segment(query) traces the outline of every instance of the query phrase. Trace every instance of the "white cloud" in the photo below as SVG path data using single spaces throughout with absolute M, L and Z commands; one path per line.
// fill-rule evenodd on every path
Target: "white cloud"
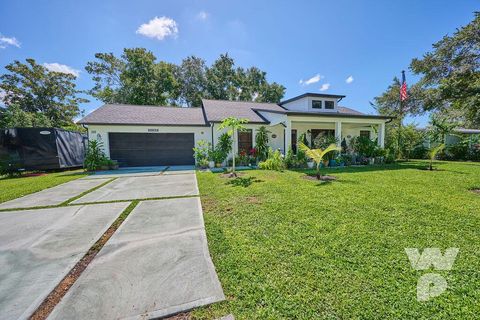
M 3 49 L 10 45 L 11 46 L 20 47 L 20 42 L 14 37 L 7 37 L 0 34 L 0 48 Z
M 69 74 L 71 74 L 77 77 L 79 76 L 80 70 L 75 69 L 69 66 L 57 63 L 43 63 L 43 66 L 49 70 L 51 71 Z
M 316 75 L 306 80 L 301 80 L 300 79 L 299 84 L 304 85 L 308 85 L 319 82 L 319 81 L 324 77 L 319 74 Z
M 330 83 L 326 83 L 322 84 L 319 90 L 321 91 L 325 91 L 329 89 L 330 87 Z
M 203 10 L 199 12 L 196 16 L 197 19 L 200 20 L 204 21 L 208 19 L 209 18 L 209 14 L 205 11 L 203 11 Z
M 161 17 L 156 17 L 151 20 L 147 23 L 143 24 L 137 29 L 136 33 L 146 36 L 146 37 L 155 38 L 159 40 L 162 40 L 167 37 L 172 37 L 176 38 L 178 33 L 178 27 L 176 21 L 167 17 L 163 16 Z
M 349 84 L 353 82 L 354 80 L 353 76 L 350 75 L 345 81 L 348 85 Z

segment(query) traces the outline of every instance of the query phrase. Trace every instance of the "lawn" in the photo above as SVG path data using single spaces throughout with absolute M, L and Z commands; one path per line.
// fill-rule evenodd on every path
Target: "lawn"
M 371 167 L 330 170 L 330 174 L 338 177 L 337 181 L 324 183 L 302 179 L 303 172 L 248 171 L 241 183 L 232 184 L 218 174 L 199 172 L 198 177 L 210 249 L 227 300 L 193 312 L 194 318 L 211 319 L 231 313 L 238 319 L 386 319 L 477 318 L 480 311 L 480 195 L 469 190 L 480 185 L 480 164 L 439 162 L 438 171 L 431 172 L 419 169 L 426 166 L 426 162 L 407 162 L 385 167 Z M 404 249 L 411 248 L 439 247 L 443 250 L 450 247 L 459 247 L 460 251 L 451 271 L 417 271 L 412 269 Z M 445 293 L 427 302 L 417 302 L 416 288 L 419 277 L 429 272 L 437 272 L 448 280 L 448 288 Z
M 5 202 L 32 193 L 40 191 L 44 189 L 56 186 L 63 183 L 83 177 L 87 175 L 83 170 L 77 170 L 71 171 L 49 173 L 38 176 L 25 176 L 12 178 L 4 177 L 0 177 L 0 203 Z

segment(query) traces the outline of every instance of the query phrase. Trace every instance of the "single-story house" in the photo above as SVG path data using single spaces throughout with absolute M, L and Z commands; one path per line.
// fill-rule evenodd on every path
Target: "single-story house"
M 308 132 L 310 140 L 321 134 L 332 134 L 340 141 L 357 136 L 367 136 L 378 141 L 379 146 L 384 147 L 385 135 L 385 123 L 390 121 L 391 117 L 365 114 L 338 104 L 345 96 L 341 95 L 306 93 L 276 104 L 272 103 L 214 100 L 203 99 L 201 108 L 168 107 L 110 104 L 103 105 L 78 122 L 87 127 L 89 139 L 101 141 L 106 155 L 126 166 L 181 165 L 190 165 L 195 163 L 192 150 L 200 140 L 205 140 L 215 145 L 223 131 L 218 130 L 220 123 L 227 117 L 244 118 L 248 120 L 247 130 L 237 133 L 237 150 L 248 151 L 255 146 L 255 132 L 262 126 L 266 126 L 270 134 L 269 145 L 274 149 L 279 149 L 283 154 L 291 148 L 295 151 L 298 135 Z

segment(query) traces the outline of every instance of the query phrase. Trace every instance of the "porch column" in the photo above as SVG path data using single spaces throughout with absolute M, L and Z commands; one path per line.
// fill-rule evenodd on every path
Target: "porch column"
M 379 147 L 384 148 L 385 142 L 385 124 L 384 122 L 380 124 L 379 123 L 378 130 L 378 146 L 381 146 Z
M 337 140 L 337 146 L 341 146 L 342 138 L 342 122 L 340 121 L 336 121 L 335 124 L 335 137 Z
M 284 149 L 284 154 L 285 156 L 290 148 L 291 150 L 291 131 L 292 127 L 291 120 L 289 120 L 287 119 L 285 123 L 286 127 L 285 128 L 285 134 L 284 141 L 285 145 Z

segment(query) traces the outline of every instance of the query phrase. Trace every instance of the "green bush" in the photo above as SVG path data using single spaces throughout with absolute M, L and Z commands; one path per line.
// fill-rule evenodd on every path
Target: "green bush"
M 13 157 L 9 155 L 1 157 L 0 160 L 0 176 L 4 176 L 5 175 L 11 177 L 17 176 L 21 174 L 22 172 L 20 164 L 18 160 Z
M 269 149 L 268 144 L 269 140 L 268 135 L 270 133 L 266 128 L 265 126 L 261 126 L 256 133 L 255 138 L 255 146 L 256 154 L 258 161 L 264 161 L 268 156 Z
M 87 150 L 84 162 L 84 168 L 89 171 L 93 171 L 97 170 L 102 166 L 109 166 L 105 162 L 109 160 L 105 155 L 103 151 L 102 152 L 103 143 L 95 140 L 88 140 Z
M 211 158 L 212 147 L 211 144 L 204 140 L 200 140 L 197 144 L 197 147 L 193 148 L 195 160 L 196 160 L 196 164 L 201 167 L 205 167 L 205 163 L 206 163 L 206 167 L 208 167 L 209 158 Z
M 284 160 L 284 164 L 286 168 L 305 168 L 307 165 L 307 158 L 305 154 L 302 150 L 297 150 L 297 155 L 293 154 L 293 152 L 290 148 Z
M 271 170 L 280 171 L 284 169 L 285 168 L 285 164 L 281 154 L 279 150 L 276 150 L 274 153 L 271 148 L 270 150 L 269 148 L 269 154 L 268 158 L 264 161 L 259 163 L 259 168 L 265 170 Z

